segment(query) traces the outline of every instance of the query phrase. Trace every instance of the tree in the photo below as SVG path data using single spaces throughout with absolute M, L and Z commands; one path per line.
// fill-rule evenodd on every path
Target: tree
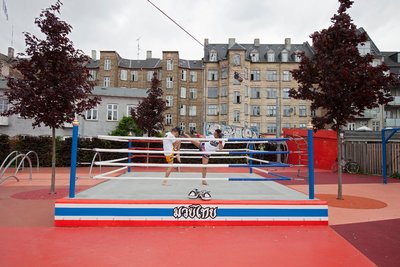
M 115 136 L 128 136 L 130 132 L 136 136 L 142 135 L 142 131 L 138 128 L 134 121 L 132 117 L 128 117 L 124 116 L 119 122 L 116 128 L 110 134 L 110 135 Z
M 64 123 L 71 123 L 74 119 L 74 115 L 94 107 L 100 102 L 100 98 L 91 95 L 94 84 L 88 81 L 90 75 L 85 65 L 90 59 L 80 50 L 75 50 L 72 43 L 67 36 L 71 31 L 72 27 L 57 17 L 62 3 L 58 0 L 55 4 L 42 11 L 39 17 L 35 19 L 35 23 L 46 37 L 43 41 L 29 33 L 24 33 L 26 45 L 26 54 L 19 54 L 19 58 L 13 68 L 21 73 L 21 78 L 7 77 L 7 84 L 9 88 L 5 93 L 11 105 L 8 111 L 1 115 L 19 114 L 22 118 L 29 118 L 33 120 L 32 127 L 38 127 L 44 126 L 52 128 L 52 160 L 51 193 L 55 194 L 55 169 L 56 157 L 55 129 L 63 127 Z
M 340 4 L 338 11 L 330 20 L 334 23 L 328 29 L 324 29 L 319 32 L 314 32 L 311 36 L 315 53 L 312 58 L 308 58 L 304 53 L 300 53 L 301 61 L 298 69 L 292 71 L 292 75 L 298 83 L 298 88 L 290 90 L 290 96 L 296 99 L 311 100 L 311 110 L 318 110 L 322 112 L 311 119 L 315 129 L 321 129 L 327 126 L 337 131 L 338 141 L 338 162 L 341 162 L 340 129 L 358 116 L 362 116 L 365 110 L 387 103 L 393 99 L 390 95 L 389 87 L 397 82 L 394 75 L 388 74 L 389 68 L 384 64 L 375 67 L 371 64 L 373 60 L 372 54 L 360 55 L 358 45 L 367 42 L 367 33 L 358 31 L 351 18 L 346 12 L 354 2 L 347 0 L 339 0 Z M 342 199 L 342 181 L 341 168 L 339 168 L 338 187 L 338 199 Z
M 160 80 L 158 80 L 156 71 L 153 75 L 151 83 L 152 83 L 151 87 L 148 91 L 148 97 L 143 100 L 139 105 L 136 110 L 136 111 L 132 109 L 132 116 L 139 128 L 143 130 L 143 132 L 147 132 L 148 136 L 155 136 L 158 131 L 163 129 L 164 113 L 168 108 L 166 106 L 166 102 L 162 99 L 163 93 L 162 89 L 158 86 L 160 85 Z

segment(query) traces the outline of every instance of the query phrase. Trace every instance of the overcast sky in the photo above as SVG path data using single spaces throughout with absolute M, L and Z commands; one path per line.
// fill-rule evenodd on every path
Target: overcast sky
M 309 35 L 331 25 L 330 19 L 337 11 L 339 4 L 337 0 L 288 0 L 282 1 L 268 0 L 150 0 L 181 25 L 202 43 L 206 37 L 210 43 L 227 43 L 229 38 L 236 38 L 237 43 L 252 43 L 255 38 L 260 38 L 260 42 L 274 44 L 283 43 L 285 38 L 290 37 L 293 43 L 311 42 Z M 182 59 L 202 59 L 204 48 L 179 28 L 146 0 L 63 0 L 60 17 L 73 27 L 70 39 L 74 42 L 75 48 L 83 50 L 88 55 L 94 50 L 115 50 L 125 59 L 138 59 L 138 43 L 140 48 L 139 59 L 145 59 L 146 50 L 151 50 L 154 57 L 161 57 L 163 51 L 178 51 Z M 363 27 L 381 51 L 400 51 L 400 0 L 356 0 L 349 12 L 357 27 Z M 56 0 L 5 0 L 9 17 L 7 21 L 2 9 L 0 17 L 0 52 L 6 55 L 12 39 L 16 52 L 24 52 L 26 47 L 23 32 L 30 32 L 43 38 L 33 20 L 39 16 L 42 9 L 49 7 Z

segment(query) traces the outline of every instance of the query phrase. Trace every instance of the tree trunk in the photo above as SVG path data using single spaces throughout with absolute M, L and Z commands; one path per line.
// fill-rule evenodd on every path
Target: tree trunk
M 337 156 L 338 174 L 338 192 L 337 199 L 341 200 L 343 199 L 342 192 L 342 165 L 343 161 L 342 154 L 342 140 L 340 136 L 340 130 L 338 130 L 337 133 L 337 138 L 338 152 Z
M 55 128 L 52 128 L 52 166 L 51 181 L 51 185 L 50 194 L 55 194 L 55 177 L 56 159 L 56 141 L 55 132 Z

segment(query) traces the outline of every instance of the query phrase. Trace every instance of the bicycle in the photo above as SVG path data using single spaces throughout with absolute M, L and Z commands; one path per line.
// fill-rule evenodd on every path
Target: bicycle
M 348 160 L 344 162 L 344 165 L 342 162 L 342 171 L 345 173 L 354 174 L 359 173 L 360 168 L 359 164 L 355 162 L 350 159 L 348 159 Z M 332 172 L 337 172 L 338 170 L 338 162 L 336 158 L 336 161 L 332 164 L 331 169 Z

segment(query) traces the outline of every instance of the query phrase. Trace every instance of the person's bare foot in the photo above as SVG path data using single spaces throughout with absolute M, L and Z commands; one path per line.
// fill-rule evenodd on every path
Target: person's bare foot
M 181 163 L 181 159 L 180 154 L 176 154 L 176 159 L 178 163 Z
M 202 185 L 209 185 L 206 180 L 202 180 Z

